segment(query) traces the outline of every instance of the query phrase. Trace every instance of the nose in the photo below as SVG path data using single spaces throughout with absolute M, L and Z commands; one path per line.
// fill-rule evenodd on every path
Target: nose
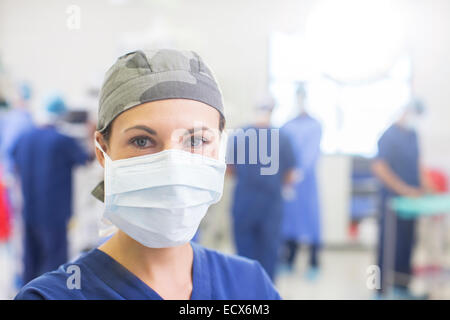
M 186 130 L 184 129 L 176 129 L 171 132 L 171 134 L 164 138 L 162 145 L 162 149 L 161 151 L 172 149 L 179 149 L 179 150 L 183 149 L 183 141 Z
M 180 150 L 183 149 L 182 145 L 178 143 L 176 143 L 172 141 L 166 141 L 168 142 L 164 142 L 161 151 L 163 151 L 171 149 L 176 149 Z

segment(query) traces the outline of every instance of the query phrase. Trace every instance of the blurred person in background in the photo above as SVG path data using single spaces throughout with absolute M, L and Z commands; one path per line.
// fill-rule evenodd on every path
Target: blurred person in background
M 5 195 L 4 196 L 4 201 L 9 209 L 10 215 L 9 219 L 11 232 L 11 240 L 13 259 L 16 266 L 22 265 L 22 247 L 21 243 L 22 233 L 21 229 L 22 225 L 21 208 L 22 204 L 22 200 L 20 196 L 20 184 L 14 169 L 14 161 L 12 152 L 21 135 L 26 131 L 31 129 L 34 125 L 30 110 L 31 109 L 32 89 L 31 84 L 22 81 L 19 85 L 11 86 L 14 92 L 12 92 L 12 108 L 5 114 L 3 128 L 0 141 L 0 154 L 2 166 L 2 177 L 4 184 Z M 21 287 L 22 283 L 21 279 L 22 275 L 22 270 L 18 266 L 15 270 L 15 279 L 14 284 L 17 288 Z
M 6 184 L 2 168 L 4 167 L 3 159 L 0 159 L 0 244 L 8 241 L 10 237 L 11 233 L 11 212 L 9 203 L 7 195 L 7 191 Z M 4 134 L 4 128 L 7 122 L 5 120 L 7 114 L 9 109 L 9 104 L 7 100 L 2 91 L 0 91 L 0 145 L 2 141 Z
M 320 212 L 316 171 L 320 153 L 320 146 L 322 134 L 322 129 L 320 123 L 308 114 L 306 106 L 306 92 L 305 83 L 300 82 L 296 90 L 296 102 L 299 112 L 298 116 L 285 124 L 281 129 L 291 140 L 296 158 L 297 178 L 291 190 L 287 189 L 285 195 L 282 231 L 284 242 L 281 258 L 281 271 L 292 272 L 299 245 L 305 244 L 309 246 L 309 268 L 306 274 L 308 279 L 313 280 L 318 276 L 319 262 L 318 256 L 321 243 Z
M 14 165 L 12 151 L 20 136 L 27 130 L 31 129 L 33 126 L 33 122 L 30 110 L 30 101 L 32 97 L 32 88 L 28 83 L 24 82 L 18 86 L 18 99 L 13 105 L 12 109 L 5 115 L 5 118 L 2 133 L 2 138 L 0 142 L 0 153 L 3 165 L 3 171 L 6 179 L 10 180 L 13 179 L 14 171 Z
M 232 153 L 229 149 L 228 155 L 233 154 L 235 159 L 228 159 L 228 174 L 235 176 L 236 182 L 232 207 L 233 228 L 234 240 L 238 254 L 259 261 L 273 280 L 281 242 L 282 198 L 282 187 L 293 183 L 295 175 L 295 158 L 291 144 L 288 138 L 277 129 L 273 128 L 270 123 L 271 115 L 276 103 L 272 97 L 266 97 L 257 107 L 257 115 L 255 123 L 236 131 L 234 135 L 230 136 L 228 147 L 234 149 Z M 261 175 L 261 170 L 265 165 L 258 156 L 256 164 L 248 163 L 250 150 L 256 150 L 259 156 L 262 149 L 267 151 L 272 149 L 272 144 L 278 144 L 279 156 L 279 168 L 277 173 L 272 175 Z M 241 164 L 237 161 L 239 152 L 245 153 L 246 162 Z M 245 136 L 250 133 L 255 132 L 256 142 Z M 239 148 L 238 139 L 245 142 L 245 148 Z M 279 135 L 274 135 L 271 129 L 276 129 Z M 261 139 L 261 135 L 266 135 L 267 139 Z M 251 146 L 254 142 L 257 146 Z M 261 146 L 264 142 L 267 146 Z
M 411 197 L 421 197 L 427 189 L 424 171 L 420 163 L 420 153 L 416 128 L 424 109 L 420 101 L 413 99 L 404 107 L 398 120 L 387 129 L 378 141 L 378 153 L 372 164 L 373 172 L 381 182 L 380 199 L 379 235 L 378 252 L 378 265 L 381 271 L 381 288 L 380 292 L 383 296 L 387 293 L 385 268 L 386 230 L 390 227 L 387 223 L 387 217 L 389 213 L 389 199 L 396 196 Z M 404 219 L 393 214 L 392 219 L 395 226 L 394 247 L 395 255 L 393 263 L 394 278 L 393 282 L 393 293 L 395 298 L 414 298 L 409 289 L 409 284 L 412 273 L 411 259 L 415 238 L 416 219 Z M 389 246 L 394 246 L 390 242 Z
M 86 164 L 90 157 L 86 151 L 78 144 L 76 140 L 60 133 L 57 127 L 67 110 L 64 100 L 58 95 L 50 96 L 45 105 L 45 110 L 41 115 L 42 126 L 30 128 L 19 138 L 13 150 L 13 156 L 16 169 L 20 178 L 23 200 L 23 207 L 24 259 L 23 281 L 27 282 L 40 275 L 57 267 L 67 261 L 67 225 L 72 211 L 72 170 L 74 166 Z
M 1 143 L 3 135 L 3 130 L 5 123 L 5 118 L 8 112 L 10 107 L 9 102 L 5 94 L 4 89 L 3 87 L 0 87 L 0 143 Z M 2 161 L 1 157 L 0 160 L 1 161 Z
M 10 104 L 6 95 L 4 86 L 0 86 L 0 146 L 3 139 L 4 132 L 4 128 L 6 123 L 5 119 L 10 109 Z M 3 157 L 0 157 L 0 165 L 3 166 Z

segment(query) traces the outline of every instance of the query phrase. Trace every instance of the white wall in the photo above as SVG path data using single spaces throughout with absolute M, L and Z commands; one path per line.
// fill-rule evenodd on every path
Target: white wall
M 175 46 L 197 50 L 212 67 L 220 81 L 231 114 L 230 121 L 238 123 L 247 121 L 251 116 L 250 107 L 264 91 L 268 82 L 268 38 L 271 31 L 295 32 L 304 29 L 306 19 L 313 5 L 320 1 L 306 0 L 258 0 L 237 1 L 201 0 L 182 1 L 178 0 L 153 1 L 131 0 L 124 5 L 111 5 L 116 1 L 98 0 L 44 0 L 38 1 L 16 0 L 2 0 L 0 4 L 0 53 L 4 64 L 17 79 L 26 78 L 32 81 L 40 96 L 49 88 L 60 87 L 70 99 L 77 100 L 84 92 L 86 86 L 95 78 L 100 77 L 124 48 L 123 39 L 126 35 L 134 34 L 138 38 L 155 40 L 156 45 L 161 44 L 161 37 L 171 37 Z M 446 0 L 397 0 L 406 20 L 409 52 L 414 58 L 415 81 L 415 91 L 425 99 L 429 108 L 429 118 L 425 127 L 425 137 L 430 153 L 443 153 L 441 141 L 445 142 L 450 134 L 450 129 L 447 122 L 450 117 L 450 110 L 447 106 L 450 96 L 449 83 L 450 65 L 448 61 L 450 50 L 450 2 Z M 66 25 L 68 17 L 66 10 L 73 3 L 81 8 L 81 30 L 69 30 Z M 156 30 L 161 34 L 160 38 L 149 35 Z
M 409 39 L 413 60 L 414 76 L 414 88 L 417 94 L 424 98 L 428 108 L 427 115 L 422 127 L 422 146 L 426 163 L 444 168 L 450 175 L 450 89 L 450 64 L 448 63 L 450 54 L 450 1 L 442 0 L 425 1 L 415 0 L 411 2 L 411 15 L 409 25 L 414 27 L 410 28 Z
M 0 3 L 0 53 L 5 65 L 18 78 L 26 78 L 31 80 L 40 95 L 48 88 L 60 87 L 70 99 L 76 99 L 83 94 L 86 86 L 94 75 L 103 73 L 112 63 L 119 53 L 118 47 L 123 48 L 122 39 L 127 35 L 138 33 L 137 38 L 147 39 L 153 37 L 149 34 L 155 31 L 172 38 L 174 45 L 198 51 L 212 67 L 218 78 L 223 90 L 230 114 L 238 114 L 240 117 L 229 117 L 245 121 L 251 116 L 249 108 L 264 91 L 268 80 L 267 71 L 268 60 L 267 53 L 268 34 L 271 29 L 295 30 L 305 13 L 300 4 L 311 1 L 286 1 L 283 5 L 275 1 L 219 1 L 203 0 L 181 1 L 130 1 L 124 6 L 111 5 L 112 1 L 101 0 L 93 1 L 84 0 L 72 1 L 45 0 L 37 1 L 15 0 L 5 0 Z M 65 24 L 69 16 L 65 11 L 70 4 L 77 4 L 81 9 L 81 30 L 69 30 Z M 162 40 L 156 37 L 154 44 L 159 45 Z

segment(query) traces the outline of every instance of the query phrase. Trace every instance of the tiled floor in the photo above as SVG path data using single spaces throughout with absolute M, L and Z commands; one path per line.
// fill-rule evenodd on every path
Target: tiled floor
M 317 277 L 314 281 L 308 280 L 306 276 L 307 266 L 305 262 L 307 259 L 306 251 L 301 253 L 297 260 L 295 269 L 292 274 L 283 274 L 278 277 L 276 281 L 276 285 L 284 299 L 370 299 L 374 297 L 374 292 L 368 289 L 366 285 L 367 279 L 367 269 L 373 262 L 372 252 L 368 251 L 354 250 L 350 251 L 344 250 L 323 250 L 320 257 L 321 267 Z
M 278 277 L 276 281 L 276 286 L 284 299 L 376 299 L 376 290 L 371 290 L 367 285 L 370 275 L 367 269 L 375 262 L 372 250 L 324 250 L 321 255 L 321 271 L 315 281 L 311 281 L 306 278 L 306 273 L 307 267 L 305 263 L 307 256 L 304 254 L 300 255 L 297 261 L 295 271 L 291 274 L 285 274 Z M 432 277 L 415 277 L 411 282 L 411 289 L 413 293 L 419 296 L 427 293 L 430 299 L 450 299 L 450 273 L 445 274 L 441 273 L 437 276 Z

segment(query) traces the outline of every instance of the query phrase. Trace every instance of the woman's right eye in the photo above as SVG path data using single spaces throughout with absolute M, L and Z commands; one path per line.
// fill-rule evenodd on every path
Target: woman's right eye
M 150 147 L 152 144 L 152 140 L 146 137 L 137 137 L 131 140 L 132 144 L 133 144 L 137 147 L 141 149 Z

